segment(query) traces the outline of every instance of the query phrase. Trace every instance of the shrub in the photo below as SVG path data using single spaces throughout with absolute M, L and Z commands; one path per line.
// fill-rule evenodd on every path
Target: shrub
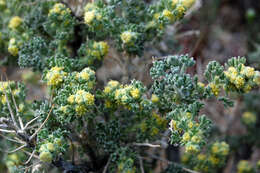
M 211 144 L 207 144 L 212 126 L 211 120 L 205 115 L 200 114 L 206 100 L 214 98 L 223 103 L 226 108 L 234 105 L 228 97 L 249 92 L 260 85 L 260 72 L 247 65 L 245 57 L 231 57 L 224 66 L 215 61 L 209 62 L 204 73 L 205 81 L 199 81 L 197 76 L 188 72 L 195 65 L 196 61 L 188 55 L 171 55 L 154 59 L 150 72 L 152 82 L 147 86 L 139 80 L 131 79 L 130 72 L 127 68 L 123 78 L 117 81 L 112 79 L 103 86 L 96 78 L 96 70 L 101 66 L 112 46 L 123 56 L 118 60 L 121 65 L 128 66 L 134 56 L 142 57 L 146 43 L 160 40 L 167 26 L 183 19 L 184 15 L 194 4 L 195 0 L 162 0 L 149 4 L 139 0 L 123 1 L 119 0 L 101 1 L 90 2 L 86 4 L 83 16 L 76 17 L 66 4 L 55 1 L 43 1 L 17 0 L 11 1 L 1 0 L 1 21 L 0 35 L 3 42 L 1 46 L 2 54 L 9 58 L 1 63 L 8 65 L 13 62 L 23 68 L 29 68 L 42 73 L 42 80 L 49 90 L 49 98 L 31 102 L 26 99 L 26 86 L 21 82 L 16 82 L 7 80 L 0 83 L 0 131 L 9 153 L 14 153 L 6 157 L 5 164 L 11 172 L 17 172 L 29 169 L 40 172 L 49 167 L 55 167 L 64 172 L 114 172 L 131 173 L 143 171 L 152 171 L 152 164 L 145 157 L 150 155 L 142 147 L 159 147 L 163 145 L 163 133 L 168 131 L 170 144 L 185 146 L 185 152 L 182 156 L 182 164 L 171 163 L 166 172 L 188 171 L 192 169 L 205 172 L 218 172 L 224 165 L 230 151 L 229 144 L 223 141 L 216 141 Z M 243 115 L 243 123 L 247 126 L 254 126 L 256 119 L 253 113 L 247 112 Z M 246 167 L 246 162 L 242 161 L 237 165 L 240 172 Z M 34 160 L 40 161 L 35 166 Z M 14 11 L 17 5 L 19 10 Z M 32 163 L 32 167 L 26 167 Z

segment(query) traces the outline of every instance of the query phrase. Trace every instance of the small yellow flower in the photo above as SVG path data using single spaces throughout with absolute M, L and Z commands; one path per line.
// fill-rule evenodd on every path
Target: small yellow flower
M 211 89 L 213 94 L 216 96 L 218 96 L 220 91 L 219 87 L 214 83 L 210 83 L 209 85 Z
M 56 86 L 60 84 L 63 80 L 63 79 L 67 74 L 67 73 L 62 71 L 63 69 L 63 67 L 59 67 L 55 66 L 56 67 L 52 67 L 48 73 L 46 75 L 47 85 L 52 86 Z
M 87 72 L 82 72 L 77 75 L 78 77 L 83 79 L 87 81 L 88 81 L 90 76 L 89 75 Z
M 82 105 L 77 105 L 75 111 L 76 109 L 77 114 L 81 116 L 84 115 L 87 111 L 86 107 Z
M 176 10 L 178 14 L 177 15 L 178 18 L 182 18 L 184 15 L 184 14 L 186 11 L 183 5 L 179 4 L 178 6 L 177 4 Z
M 109 86 L 116 87 L 119 85 L 119 82 L 114 80 L 110 80 L 108 83 Z
M 211 156 L 210 155 L 209 160 L 212 165 L 218 165 L 220 161 L 219 159 L 213 156 Z
M 231 67 L 228 68 L 228 72 L 233 73 L 237 75 L 238 73 L 236 69 L 236 68 L 231 66 Z
M 7 102 L 6 97 L 7 96 L 3 95 L 1 97 L 1 102 L 4 106 Z
M 248 84 L 246 84 L 243 89 L 244 92 L 247 93 L 251 91 L 252 89 L 252 87 Z
M 169 124 L 170 124 L 170 130 L 172 131 L 177 130 L 177 122 L 175 120 L 171 120 Z
M 73 104 L 75 101 L 75 95 L 70 95 L 67 100 L 70 104 Z
M 206 87 L 205 86 L 205 84 L 201 82 L 198 82 L 198 86 L 202 88 Z
M 16 56 L 18 55 L 19 50 L 17 46 L 9 46 L 8 49 L 8 51 L 11 55 Z
M 121 34 L 121 39 L 124 44 L 130 44 L 133 40 L 133 38 L 137 35 L 133 32 L 129 31 L 126 31 Z
M 140 96 L 140 92 L 138 88 L 136 88 L 130 91 L 132 97 L 136 99 L 138 99 Z
M 163 10 L 163 13 L 162 13 L 164 17 L 168 19 L 169 21 L 173 21 L 174 19 L 174 15 L 172 14 L 173 13 L 168 10 L 167 9 Z
M 158 103 L 159 101 L 159 97 L 157 95 L 153 94 L 152 93 L 151 101 L 154 103 Z
M 112 105 L 111 101 L 107 100 L 105 102 L 105 107 L 107 108 L 111 108 L 112 106 Z
M 101 42 L 94 42 L 93 47 L 94 49 L 98 49 L 100 52 L 100 56 L 105 56 L 108 52 L 109 47 L 107 43 L 103 41 L 99 41 Z
M 87 92 L 84 96 L 84 100 L 85 99 L 87 104 L 89 105 L 93 105 L 95 100 L 94 95 L 90 94 L 92 93 Z
M 200 143 L 201 141 L 201 137 L 197 135 L 196 135 L 192 137 L 191 140 L 192 142 L 196 143 Z
M 179 0 L 172 0 L 172 7 L 175 7 L 179 2 Z
M 254 76 L 255 75 L 255 71 L 254 68 L 250 67 L 244 67 L 243 65 L 241 72 L 241 74 L 245 75 L 247 78 L 250 78 Z
M 185 151 L 188 153 L 194 153 L 198 152 L 199 149 L 198 146 L 191 144 L 189 144 L 185 147 Z
M 21 25 L 22 21 L 22 19 L 18 16 L 16 16 L 12 18 L 9 23 L 8 27 L 12 29 L 15 29 Z
M 190 139 L 190 134 L 186 132 L 186 134 L 185 132 L 182 138 L 183 143 L 184 142 L 188 142 Z
M 189 9 L 195 2 L 195 0 L 182 0 L 181 2 L 185 8 Z
M 67 106 L 62 106 L 58 109 L 64 113 L 68 112 L 67 111 Z
M 251 112 L 244 112 L 242 116 L 242 121 L 247 125 L 255 124 L 257 119 L 255 114 Z
M 105 87 L 103 92 L 106 94 L 109 94 L 111 92 L 111 88 L 108 86 Z
M 244 86 L 245 80 L 242 76 L 237 76 L 234 83 L 235 83 L 236 87 L 239 89 L 243 87 Z
M 92 22 L 95 18 L 95 10 L 91 10 L 93 11 L 89 11 L 85 12 L 84 16 L 84 20 L 86 24 L 91 25 Z
M 160 16 L 160 13 L 155 13 L 153 17 L 158 20 Z
M 238 173 L 249 173 L 253 172 L 253 168 L 251 164 L 247 161 L 246 160 L 243 160 L 239 161 L 239 162 L 237 166 Z
M 260 72 L 258 71 L 256 71 L 254 76 L 253 81 L 256 85 L 260 85 Z
M 18 55 L 18 51 L 19 51 L 18 47 L 17 47 L 15 38 L 11 38 L 9 42 L 8 49 L 8 51 L 11 55 L 16 56 Z
M 55 149 L 54 144 L 49 142 L 49 143 L 46 144 L 46 148 L 50 151 L 53 152 Z
M 48 16 L 49 14 L 49 16 L 53 14 L 58 14 L 63 15 L 72 13 L 70 12 L 72 11 L 68 8 L 65 8 L 67 7 L 63 4 L 61 3 L 57 3 L 52 7 L 54 8 L 50 9 Z
M 192 114 L 190 112 L 186 112 L 186 114 L 187 118 L 191 119 L 192 118 Z
M 50 152 L 46 151 L 42 152 L 40 154 L 40 160 L 44 162 L 49 162 L 49 164 L 52 160 L 52 154 Z
M 126 104 L 126 103 L 128 99 L 129 98 L 125 95 L 124 94 L 121 98 L 121 102 L 124 104 Z
M 188 126 L 190 129 L 194 126 L 193 122 L 190 122 L 189 121 Z

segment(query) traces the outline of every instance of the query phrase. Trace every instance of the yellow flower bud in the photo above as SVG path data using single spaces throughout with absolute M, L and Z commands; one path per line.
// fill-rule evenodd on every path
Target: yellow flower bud
M 15 29 L 21 25 L 22 21 L 22 19 L 18 16 L 16 16 L 12 18 L 9 23 L 8 27 L 12 29 Z
M 159 102 L 159 97 L 157 95 L 153 94 L 152 95 L 151 100 L 154 104 L 155 103 Z
M 40 154 L 40 160 L 44 162 L 49 162 L 49 164 L 52 160 L 52 154 L 50 152 L 46 151 L 42 152 Z

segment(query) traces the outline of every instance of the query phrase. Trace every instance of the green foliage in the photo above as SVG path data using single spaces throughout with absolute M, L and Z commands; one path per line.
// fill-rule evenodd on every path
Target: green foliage
M 146 86 L 140 81 L 132 79 L 111 80 L 103 85 L 97 78 L 95 70 L 101 66 L 111 47 L 115 47 L 124 57 L 118 60 L 120 64 L 124 58 L 131 61 L 130 56 L 142 56 L 146 42 L 160 39 L 167 26 L 181 20 L 193 4 L 195 0 L 160 0 L 148 5 L 144 1 L 134 0 L 113 0 L 106 2 L 101 0 L 86 4 L 83 16 L 76 18 L 73 13 L 65 4 L 54 1 L 42 1 L 18 0 L 12 1 L 0 0 L 6 4 L 1 5 L 4 20 L 0 20 L 0 44 L 3 55 L 7 57 L 5 63 L 18 62 L 19 67 L 32 69 L 42 73 L 42 80 L 48 89 L 48 98 L 31 102 L 26 100 L 26 94 L 25 85 L 11 81 L 1 81 L 0 86 L 0 130 L 8 137 L 5 143 L 8 148 L 13 148 L 17 145 L 10 143 L 16 140 L 25 146 L 17 150 L 21 155 L 6 156 L 5 164 L 10 172 L 18 172 L 23 169 L 24 153 L 30 158 L 27 164 L 38 160 L 43 168 L 55 167 L 64 172 L 76 171 L 89 172 L 99 172 L 104 169 L 111 172 L 134 173 L 143 169 L 147 172 L 153 169 L 152 164 L 144 158 L 148 151 L 142 147 L 162 145 L 165 132 L 169 131 L 169 140 L 171 144 L 185 146 L 185 156 L 189 156 L 183 166 L 172 162 L 164 172 L 183 172 L 187 171 L 184 165 L 191 169 L 208 172 L 216 172 L 223 167 L 229 152 L 229 145 L 224 142 L 216 142 L 210 145 L 205 145 L 211 130 L 212 122 L 207 116 L 201 113 L 205 100 L 215 98 L 223 102 L 225 106 L 233 106 L 233 102 L 226 97 L 234 93 L 241 94 L 246 93 L 259 86 L 260 82 L 260 73 L 253 68 L 245 65 L 245 58 L 231 58 L 224 66 L 215 61 L 209 63 L 204 73 L 206 79 L 205 84 L 199 81 L 197 76 L 190 73 L 190 69 L 196 64 L 195 60 L 187 55 L 180 55 L 168 56 L 154 59 L 150 72 L 152 83 Z M 242 121 L 248 127 L 253 128 L 257 120 L 252 114 L 247 114 Z M 25 11 L 20 10 L 25 6 Z M 196 153 L 200 158 L 196 159 Z M 15 6 L 18 10 L 14 11 Z

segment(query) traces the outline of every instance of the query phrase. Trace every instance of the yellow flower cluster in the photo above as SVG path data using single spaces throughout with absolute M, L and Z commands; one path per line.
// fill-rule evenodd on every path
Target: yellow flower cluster
M 0 103 L 4 105 L 7 103 L 5 92 L 6 92 L 7 95 L 9 92 L 9 87 L 11 88 L 13 95 L 14 93 L 13 87 L 15 83 L 13 82 L 15 81 L 1 81 L 0 84 Z M 18 90 L 17 89 L 15 93 L 18 93 L 16 92 L 20 90 Z
M 54 152 L 62 145 L 62 141 L 61 138 L 55 138 L 53 144 L 52 142 L 48 142 L 44 144 L 42 144 L 39 150 L 40 155 L 39 156 L 41 161 L 50 163 L 51 161 L 52 163 L 53 156 L 53 152 Z
M 182 5 L 186 8 L 188 9 L 192 7 L 194 5 L 195 1 L 196 0 L 181 0 Z M 173 0 L 173 1 L 174 1 L 175 0 Z
M 214 155 L 223 156 L 227 156 L 229 153 L 229 145 L 227 143 L 223 142 L 215 142 L 211 147 L 211 153 Z
M 76 108 L 75 106 L 75 110 L 79 116 L 83 115 L 87 112 L 87 108 L 90 106 L 94 105 L 95 100 L 94 95 L 84 90 L 78 90 L 75 95 L 70 95 L 67 99 L 68 103 L 72 105 L 74 105 L 75 103 Z
M 237 172 L 240 173 L 252 173 L 253 172 L 253 168 L 251 164 L 247 161 L 246 160 L 243 160 L 239 161 L 239 162 L 237 166 Z
M 52 67 L 48 72 L 45 77 L 47 81 L 47 85 L 55 87 L 59 85 L 59 84 L 63 82 L 64 78 L 67 74 L 67 73 L 63 71 L 64 68 L 63 67 L 59 67 L 55 66 L 56 67 Z
M 8 49 L 8 51 L 11 55 L 16 56 L 18 55 L 19 50 L 17 45 L 16 40 L 15 38 L 11 38 L 9 42 Z
M 95 57 L 99 60 L 100 60 L 105 56 L 107 55 L 109 48 L 108 44 L 106 42 L 102 41 L 98 42 L 94 42 L 93 47 L 93 49 L 88 50 L 88 51 L 91 55 Z
M 98 7 L 92 3 L 88 3 L 85 7 L 85 9 L 84 20 L 87 25 L 92 26 L 93 21 L 95 20 L 100 21 L 102 18 L 102 16 L 100 12 L 98 11 Z
M 260 77 L 259 72 L 254 70 L 254 68 L 246 66 L 245 67 L 242 63 L 240 70 L 235 68 L 236 67 L 229 67 L 227 71 L 224 72 L 225 75 L 229 81 L 229 82 L 233 85 L 228 87 L 231 88 L 235 88 L 239 90 L 243 90 L 245 92 L 249 92 L 252 88 L 255 85 L 259 85 L 260 83 Z
M 242 122 L 243 122 L 247 125 L 254 125 L 256 123 L 257 119 L 256 115 L 254 113 L 250 112 L 244 112 L 242 116 Z
M 115 91 L 115 99 L 117 102 L 117 103 L 125 105 L 127 104 L 127 102 L 133 99 L 139 99 L 140 97 L 140 90 L 131 85 L 125 85 L 124 87 L 120 88 Z
M 194 5 L 195 1 L 196 0 L 172 0 L 171 5 L 172 3 L 172 7 L 174 7 L 179 4 L 182 4 L 185 8 L 189 9 L 190 8 Z
M 172 12 L 166 9 L 164 11 L 163 9 L 162 15 L 167 19 L 172 22 L 173 20 L 174 22 L 174 16 Z
M 0 7 L 4 7 L 6 4 L 5 0 L 0 0 Z
M 80 72 L 76 74 L 76 78 L 79 79 L 81 79 L 85 81 L 89 81 L 90 79 L 95 77 L 95 71 L 92 70 L 88 67 L 85 68 Z
M 93 95 L 90 93 L 83 90 L 78 90 L 75 96 L 75 102 L 78 104 L 84 104 L 82 103 L 89 105 L 93 105 L 94 103 L 94 95 Z
M 18 28 L 21 24 L 22 23 L 22 19 L 18 16 L 16 16 L 12 18 L 11 19 L 8 26 L 9 28 L 14 30 Z
M 210 148 L 210 150 L 207 150 L 206 153 L 200 152 L 202 153 L 197 154 L 198 148 L 195 147 L 197 146 L 187 146 L 186 148 L 186 152 L 181 159 L 184 164 L 188 164 L 192 163 L 192 166 L 194 170 L 201 172 L 210 172 L 210 170 L 216 169 L 220 167 L 221 167 L 221 165 L 225 163 L 226 158 L 229 152 L 229 145 L 224 142 L 215 142 Z
M 125 32 L 121 33 L 121 36 L 120 36 L 123 43 L 126 44 L 130 45 L 134 44 L 135 38 L 136 40 L 137 34 L 135 32 L 129 31 L 123 31 Z
M 186 144 L 185 151 L 188 153 L 197 153 L 199 150 L 199 146 L 197 145 L 187 143 L 189 144 L 187 146 Z
M 152 93 L 151 101 L 154 103 L 158 103 L 159 101 L 159 97 L 157 95 L 153 94 Z
M 117 170 L 118 168 L 118 172 L 123 173 L 136 173 L 136 168 L 134 167 L 130 168 L 132 167 L 129 168 L 128 164 L 127 164 L 123 162 L 119 163 Z
M 168 128 L 174 133 L 179 134 L 181 143 L 184 145 L 185 145 L 185 151 L 188 153 L 195 153 L 199 151 L 201 142 L 202 142 L 202 137 L 203 135 L 201 131 L 199 130 L 195 130 L 194 132 L 194 129 L 197 129 L 199 125 L 199 123 L 196 123 L 193 119 L 193 117 L 192 113 L 188 112 L 183 112 L 176 116 L 181 118 L 172 119 L 169 124 L 170 127 Z M 185 126 L 187 127 L 183 127 L 183 124 L 187 125 Z
M 119 87 L 120 85 L 121 84 L 117 81 L 112 80 L 110 81 L 109 81 L 107 85 L 104 89 L 103 91 L 105 94 L 109 94 Z
M 57 3 L 53 6 L 52 10 L 51 8 L 48 15 L 50 15 L 48 16 L 55 14 L 62 15 L 60 16 L 65 16 L 66 14 L 70 14 L 71 12 L 72 11 L 63 4 L 61 3 Z
M 220 86 L 216 84 L 213 82 L 208 85 L 210 86 L 212 93 L 216 96 L 218 96 L 220 91 Z

